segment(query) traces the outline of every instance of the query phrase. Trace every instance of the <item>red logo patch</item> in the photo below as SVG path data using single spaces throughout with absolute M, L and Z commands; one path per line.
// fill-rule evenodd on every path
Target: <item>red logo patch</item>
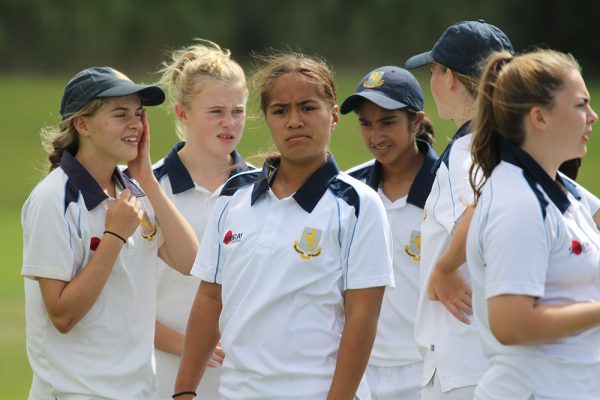
M 90 241 L 90 250 L 92 251 L 96 251 L 96 250 L 99 245 L 101 241 L 102 240 L 98 237 L 92 237 Z
M 234 242 L 238 242 L 240 241 L 242 237 L 242 233 L 234 233 L 230 230 L 228 231 L 227 231 L 223 239 L 223 244 L 227 245 Z
M 573 240 L 569 249 L 570 250 L 570 254 L 580 255 L 583 251 L 584 250 L 582 245 L 579 241 L 575 240 Z

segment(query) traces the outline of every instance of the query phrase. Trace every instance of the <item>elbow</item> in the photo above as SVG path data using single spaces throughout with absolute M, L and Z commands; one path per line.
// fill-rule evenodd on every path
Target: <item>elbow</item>
M 70 332 L 74 326 L 75 325 L 72 318 L 51 316 L 50 318 L 54 327 L 62 334 L 66 334 Z
M 501 328 L 497 328 L 491 327 L 491 331 L 495 338 L 503 345 L 516 345 L 523 344 L 517 333 L 505 327 Z

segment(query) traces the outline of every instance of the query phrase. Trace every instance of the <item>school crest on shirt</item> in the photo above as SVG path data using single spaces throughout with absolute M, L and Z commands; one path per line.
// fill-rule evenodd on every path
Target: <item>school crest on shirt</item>
M 140 221 L 140 227 L 141 227 L 140 231 L 142 238 L 148 241 L 152 241 L 155 236 L 157 232 L 157 227 L 156 218 L 153 222 L 145 211 L 144 211 L 143 215 Z
M 405 252 L 410 256 L 411 256 L 414 261 L 420 261 L 421 241 L 421 231 L 412 231 L 411 234 L 409 244 L 405 245 Z
M 322 234 L 322 230 L 314 228 L 309 227 L 305 227 L 302 233 L 300 240 L 294 242 L 294 250 L 299 253 L 301 258 L 305 260 L 318 256 L 321 254 L 322 249 L 319 245 Z
M 383 71 L 375 71 L 369 75 L 368 79 L 363 83 L 363 87 L 368 88 L 372 88 L 382 86 L 384 83 L 383 77 L 384 73 Z

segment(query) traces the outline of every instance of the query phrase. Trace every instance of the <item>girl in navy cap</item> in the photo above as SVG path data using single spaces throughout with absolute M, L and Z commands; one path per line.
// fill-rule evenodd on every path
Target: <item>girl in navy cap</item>
M 471 313 L 471 296 L 468 271 L 464 264 L 446 263 L 443 254 L 449 247 L 450 239 L 454 232 L 465 232 L 458 223 L 460 219 L 466 225 L 473 210 L 467 207 L 473 200 L 473 192 L 469 184 L 471 127 L 470 122 L 474 112 L 474 103 L 481 62 L 491 52 L 505 49 L 512 52 L 511 42 L 498 27 L 480 21 L 463 21 L 453 25 L 446 30 L 430 51 L 410 58 L 406 63 L 407 69 L 429 65 L 431 72 L 430 86 L 440 118 L 453 120 L 458 129 L 436 164 L 436 178 L 425 206 L 425 218 L 422 227 L 421 290 L 415 328 L 415 336 L 424 359 L 424 366 L 422 399 L 471 399 L 476 385 L 487 365 L 476 329 L 469 321 L 467 314 Z M 459 246 L 464 260 L 464 239 Z
M 219 393 L 223 399 L 370 399 L 369 392 L 362 379 L 374 339 L 384 287 L 391 284 L 391 236 L 383 205 L 375 192 L 362 183 L 340 171 L 328 149 L 329 140 L 339 118 L 333 74 L 325 63 L 297 54 L 281 54 L 268 59 L 260 74 L 259 84 L 261 107 L 272 138 L 280 153 L 267 159 L 262 168 L 235 175 L 225 185 L 214 208 L 202 240 L 202 255 L 196 259 L 192 273 L 202 279 L 190 316 L 174 397 L 182 399 L 194 398 L 194 390 L 220 336 L 225 355 Z
M 221 48 L 213 42 L 200 40 L 196 44 L 173 52 L 162 71 L 161 84 L 168 92 L 177 123 L 177 132 L 182 141 L 176 144 L 166 157 L 155 164 L 154 172 L 166 194 L 192 226 L 198 238 L 202 238 L 209 215 L 221 189 L 227 178 L 249 168 L 235 149 L 242 136 L 245 122 L 248 93 L 244 71 L 231 57 L 229 51 Z M 161 399 L 171 399 L 183 345 L 183 340 L 189 314 L 200 280 L 195 277 L 182 275 L 160 262 L 158 273 L 157 300 L 157 318 L 155 343 L 156 371 Z M 221 348 L 217 346 L 201 383 L 196 391 L 199 397 L 207 400 L 218 399 L 220 368 L 224 355 Z
M 419 266 L 421 254 L 421 227 L 424 203 L 431 189 L 434 177 L 433 167 L 437 157 L 431 146 L 433 141 L 433 129 L 423 110 L 424 103 L 422 90 L 413 74 L 399 67 L 385 66 L 369 72 L 359 83 L 355 93 L 342 102 L 341 113 L 345 114 L 353 111 L 357 114 L 362 138 L 375 159 L 353 168 L 348 173 L 366 183 L 376 191 L 383 201 L 392 230 L 394 245 L 393 262 L 395 289 L 386 291 L 383 301 L 376 338 L 366 372 L 367 379 L 373 400 L 412 400 L 420 398 L 422 370 L 422 359 L 414 339 L 414 323 L 419 295 Z
M 144 105 L 158 105 L 164 101 L 164 94 L 159 87 L 134 84 L 123 74 L 111 68 L 88 68 L 79 73 L 67 84 L 62 101 L 60 126 L 44 130 L 44 140 L 51 164 L 49 174 L 35 187 L 23 207 L 22 216 L 24 250 L 22 274 L 25 278 L 27 350 L 33 373 L 33 380 L 29 398 L 33 400 L 68 399 L 157 399 L 157 388 L 151 363 L 155 312 L 156 269 L 157 255 L 182 273 L 188 274 L 199 245 L 193 231 L 162 191 L 152 172 L 149 156 L 150 135 L 144 109 Z M 124 160 L 136 182 L 121 172 L 116 164 Z
M 479 382 L 475 395 L 476 399 L 600 399 L 600 264 L 599 199 L 557 171 L 563 161 L 584 156 L 592 126 L 599 118 L 590 105 L 590 97 L 577 62 L 572 56 L 549 50 L 539 50 L 514 57 L 508 52 L 492 54 L 484 71 L 478 97 L 473 144 L 473 186 L 478 201 L 469 232 L 467 247 L 468 266 L 472 277 L 475 319 L 486 354 L 491 360 L 491 366 Z

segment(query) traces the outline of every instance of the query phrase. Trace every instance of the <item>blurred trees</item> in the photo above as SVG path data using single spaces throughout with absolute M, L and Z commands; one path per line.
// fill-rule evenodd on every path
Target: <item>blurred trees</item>
M 113 65 L 128 71 L 150 72 L 156 70 L 169 50 L 186 45 L 195 37 L 211 39 L 232 51 L 236 59 L 244 63 L 251 51 L 261 51 L 268 47 L 279 49 L 292 48 L 324 56 L 337 66 L 354 66 L 366 68 L 382 64 L 402 64 L 407 57 L 430 48 L 446 27 L 459 20 L 481 18 L 502 28 L 509 36 L 518 50 L 543 43 L 550 47 L 573 53 L 583 64 L 587 74 L 600 71 L 599 43 L 600 33 L 596 26 L 596 19 L 600 14 L 600 2 L 593 0 L 564 1 L 554 0 L 436 0 L 324 0 L 254 1 L 208 0 L 167 1 L 151 0 L 3 0 L 0 4 L 0 71 L 28 73 L 74 72 L 87 65 Z

